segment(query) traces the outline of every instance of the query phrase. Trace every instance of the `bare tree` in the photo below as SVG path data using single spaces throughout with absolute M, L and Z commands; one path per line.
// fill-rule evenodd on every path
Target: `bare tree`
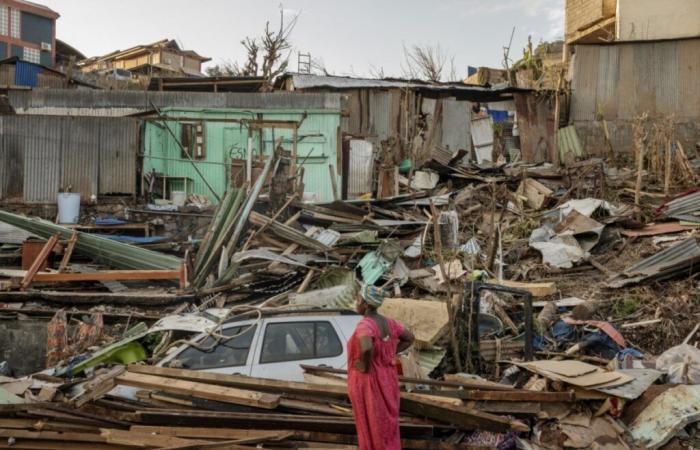
M 409 78 L 420 78 L 435 82 L 441 81 L 443 77 L 443 72 L 447 62 L 447 57 L 445 53 L 441 48 L 439 44 L 434 46 L 426 45 L 424 46 L 414 45 L 408 48 L 404 45 L 404 54 L 405 66 L 401 65 L 404 72 Z
M 280 8 L 280 21 L 279 28 L 275 31 L 271 30 L 269 22 L 266 23 L 264 34 L 260 39 L 259 49 L 256 46 L 256 50 L 262 50 L 262 69 L 260 75 L 269 80 L 285 72 L 288 66 L 291 49 L 290 35 L 294 28 L 298 19 L 298 15 L 294 16 L 290 22 L 286 25 L 284 19 L 284 11 Z M 250 59 L 252 55 L 250 50 L 248 50 Z M 255 54 L 255 59 L 257 62 L 257 54 Z
M 372 65 L 370 65 L 369 73 L 372 78 L 378 79 L 382 79 L 386 78 L 385 72 L 383 66 L 379 66 L 379 67 Z
M 315 73 L 319 73 L 325 76 L 329 76 L 332 75 L 328 70 L 326 67 L 324 60 L 321 58 L 312 58 L 311 61 L 311 71 Z
M 210 67 L 206 70 L 207 75 L 216 76 L 262 77 L 270 81 L 287 70 L 292 47 L 290 36 L 297 22 L 298 15 L 294 16 L 289 22 L 285 23 L 284 11 L 280 7 L 280 18 L 279 27 L 272 29 L 268 20 L 262 35 L 258 37 L 246 37 L 240 42 L 246 52 L 246 60 L 244 64 L 226 62 Z

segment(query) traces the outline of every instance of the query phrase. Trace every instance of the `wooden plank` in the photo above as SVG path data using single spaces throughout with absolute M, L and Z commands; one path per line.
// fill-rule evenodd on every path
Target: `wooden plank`
M 80 425 L 92 426 L 105 428 L 117 426 L 122 426 L 126 429 L 129 425 L 128 423 L 106 418 L 102 420 L 91 417 L 88 417 L 76 410 L 71 410 L 71 413 L 66 413 L 65 411 L 40 408 L 31 408 L 26 411 L 31 417 L 47 418 L 51 418 Z M 47 405 L 44 407 L 55 407 L 52 405 Z
M 257 390 L 261 391 L 308 395 L 320 395 L 343 399 L 347 397 L 347 388 L 343 386 L 337 386 L 278 380 L 256 378 L 243 376 L 163 367 L 138 365 L 129 365 L 128 371 L 135 374 L 147 374 L 205 383 L 235 388 Z
M 43 272 L 37 273 L 34 277 L 34 281 L 41 282 L 65 282 L 86 281 L 145 280 L 181 280 L 181 270 L 108 270 L 91 273 L 53 273 Z
M 567 392 L 546 392 L 526 390 L 500 391 L 460 390 L 442 390 L 440 391 L 430 391 L 432 396 L 445 396 L 459 398 L 466 400 L 483 401 L 516 402 L 554 402 L 558 403 L 565 402 L 573 402 L 577 400 L 573 391 Z
M 402 383 L 421 384 L 431 386 L 453 388 L 467 388 L 493 390 L 511 390 L 515 389 L 511 386 L 485 380 L 473 380 L 453 375 L 446 374 L 445 381 L 417 378 L 413 378 L 400 376 L 398 380 Z M 343 375 L 347 375 L 347 371 L 343 369 L 338 369 L 326 367 L 311 366 L 302 364 L 301 366 L 306 372 L 315 373 L 327 373 Z
M 74 230 L 72 235 L 69 241 L 58 269 L 59 272 L 65 272 L 66 269 L 71 257 L 75 247 L 78 237 L 78 233 Z
M 0 421 L 0 429 L 32 429 L 39 421 L 32 419 L 22 419 L 6 418 L 2 418 Z
M 557 290 L 555 283 L 551 282 L 531 283 L 521 282 L 506 280 L 499 281 L 492 278 L 489 283 L 495 284 L 511 288 L 519 289 L 527 291 L 531 293 L 533 297 L 543 297 L 555 294 Z
M 528 432 L 530 427 L 520 422 L 496 415 L 461 406 L 454 406 L 428 398 L 419 394 L 401 393 L 401 410 L 422 417 L 457 426 L 463 429 L 483 430 L 501 433 L 509 431 Z
M 104 443 L 89 443 L 70 441 L 50 441 L 26 439 L 23 438 L 18 440 L 13 444 L 8 444 L 7 441 L 0 443 L 0 449 L 27 450 L 127 450 L 135 448 L 121 445 L 116 445 Z
M 322 415 L 314 415 L 254 413 L 220 412 L 197 410 L 180 411 L 170 410 L 143 409 L 135 412 L 135 420 L 145 425 L 160 425 L 192 427 L 243 428 L 282 430 L 290 429 L 294 430 L 327 432 L 353 434 L 357 432 L 352 418 Z M 432 425 L 414 421 L 409 422 L 402 420 L 399 424 L 402 436 L 409 437 L 432 435 L 434 429 Z
M 210 444 L 212 441 L 201 439 L 188 439 L 172 436 L 160 436 L 152 434 L 135 432 L 132 430 L 100 429 L 100 436 L 104 438 L 107 443 L 112 444 L 126 445 L 130 447 L 145 448 L 149 448 L 154 447 L 158 448 L 182 446 L 187 446 L 205 444 Z
M 238 439 L 258 438 L 270 435 L 270 430 L 248 429 L 220 428 L 194 427 L 160 426 L 134 425 L 129 429 L 137 433 L 167 436 L 174 436 L 184 438 L 191 438 L 195 439 L 199 438 L 231 440 Z M 287 430 L 279 430 L 281 432 Z
M 162 450 L 250 450 L 251 447 L 245 446 L 243 444 L 257 444 L 266 441 L 280 441 L 294 435 L 294 432 L 285 432 L 273 431 L 275 432 L 270 432 L 266 435 L 253 438 L 249 438 L 203 444 L 191 445 L 181 445 L 164 448 Z
M 689 226 L 683 225 L 679 222 L 670 222 L 672 223 L 650 224 L 638 230 L 622 230 L 621 234 L 626 237 L 637 237 L 652 236 L 677 233 L 692 230 L 698 227 L 697 225 Z
M 107 443 L 106 439 L 98 434 L 69 432 L 62 433 L 50 431 L 33 431 L 13 429 L 11 430 L 0 429 L 0 438 L 7 438 L 14 437 L 15 439 L 19 438 L 23 438 L 39 440 L 72 441 L 80 442 L 101 443 Z
M 280 400 L 280 406 L 284 408 L 319 414 L 323 414 L 339 416 L 352 416 L 351 410 L 345 411 L 323 404 L 300 400 L 284 398 Z
M 127 372 L 115 378 L 117 384 L 150 389 L 154 389 L 166 392 L 185 395 L 190 395 L 194 397 L 241 405 L 251 406 L 268 409 L 275 409 L 279 404 L 280 396 L 272 394 L 202 383 L 131 372 Z
M 26 290 L 34 280 L 39 270 L 44 264 L 50 253 L 54 248 L 58 242 L 59 234 L 57 234 L 48 239 L 48 240 L 24 276 L 23 280 L 21 282 L 21 286 L 22 290 Z
M 93 379 L 85 383 L 82 392 L 68 402 L 79 408 L 86 403 L 102 396 L 114 388 L 115 384 L 114 378 L 122 374 L 125 370 L 124 366 L 119 365 L 112 368 L 105 373 L 102 373 L 98 375 Z

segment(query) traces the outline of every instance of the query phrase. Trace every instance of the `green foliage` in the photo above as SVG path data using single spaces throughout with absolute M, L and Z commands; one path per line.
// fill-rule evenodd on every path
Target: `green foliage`
M 635 313 L 639 308 L 639 301 L 636 299 L 627 297 L 617 301 L 613 306 L 613 311 L 617 317 L 626 317 Z

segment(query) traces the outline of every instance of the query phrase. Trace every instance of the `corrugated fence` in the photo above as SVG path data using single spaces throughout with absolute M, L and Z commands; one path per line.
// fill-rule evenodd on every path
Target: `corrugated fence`
M 576 45 L 575 52 L 572 86 L 573 94 L 571 109 L 571 118 L 589 151 L 602 147 L 602 130 L 597 121 L 602 116 L 610 123 L 613 146 L 621 151 L 628 151 L 631 137 L 630 123 L 639 113 L 648 112 L 651 116 L 674 114 L 679 126 L 678 131 L 679 139 L 693 146 L 700 130 L 700 54 L 700 38 L 658 42 L 642 42 L 601 45 Z
M 55 203 L 58 190 L 72 187 L 72 192 L 79 192 L 84 199 L 92 195 L 123 194 L 132 195 L 136 193 L 137 158 L 139 148 L 140 120 L 128 118 L 72 117 L 50 116 L 2 116 L 0 120 L 0 200 L 33 203 Z

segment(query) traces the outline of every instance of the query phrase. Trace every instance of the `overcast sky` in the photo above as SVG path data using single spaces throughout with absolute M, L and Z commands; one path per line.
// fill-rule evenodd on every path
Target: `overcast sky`
M 440 45 L 446 54 L 453 56 L 459 75 L 466 74 L 468 65 L 502 67 L 503 47 L 508 44 L 512 28 L 516 29 L 511 55 L 517 60 L 521 55 L 529 33 L 535 43 L 563 36 L 563 0 L 287 0 L 283 1 L 257 0 L 35 0 L 52 8 L 62 15 L 57 21 L 57 36 L 90 57 L 166 38 L 175 38 L 182 46 L 214 59 L 210 64 L 244 59 L 245 55 L 239 42 L 245 36 L 259 34 L 268 19 L 276 24 L 282 7 L 286 16 L 300 15 L 292 36 L 294 48 L 290 64 L 291 71 L 297 68 L 297 51 L 310 52 L 315 60 L 320 60 L 332 74 L 366 76 L 375 68 L 383 68 L 386 76 L 401 76 L 404 45 Z

